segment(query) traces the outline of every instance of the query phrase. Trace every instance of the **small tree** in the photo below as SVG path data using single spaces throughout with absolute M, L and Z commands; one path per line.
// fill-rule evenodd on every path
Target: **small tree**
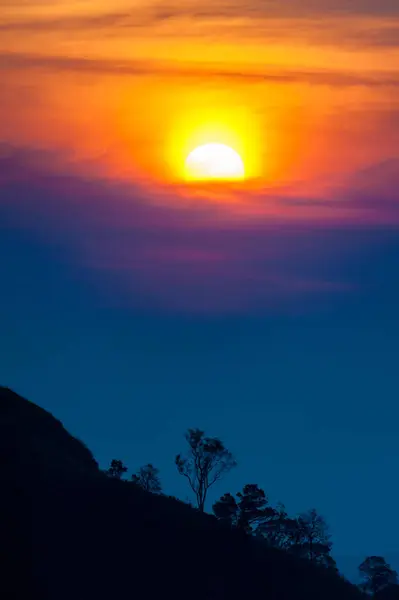
M 237 496 L 239 499 L 238 505 L 239 509 L 239 519 L 238 526 L 248 533 L 252 533 L 260 526 L 266 523 L 275 516 L 275 510 L 268 503 L 268 498 L 263 490 L 256 484 L 248 484 L 244 486 L 243 491 L 238 493 Z
M 175 462 L 179 473 L 187 478 L 190 486 L 196 497 L 197 506 L 202 513 L 204 511 L 206 499 L 209 488 L 235 466 L 236 462 L 230 452 L 225 447 L 222 441 L 217 438 L 206 437 L 203 431 L 196 429 L 189 429 L 185 436 L 189 447 L 187 454 L 184 458 L 181 454 L 176 455 Z
M 379 556 L 369 556 L 360 564 L 359 569 L 360 574 L 363 580 L 360 587 L 367 593 L 374 595 L 380 594 L 384 589 L 397 584 L 397 572 L 393 570 L 383 557 Z
M 256 531 L 256 535 L 265 539 L 271 546 L 288 550 L 293 543 L 293 532 L 296 531 L 297 525 L 297 520 L 288 516 L 284 505 L 281 502 L 274 511 L 274 514 L 272 518 L 260 524 Z
M 111 462 L 110 466 L 106 472 L 108 476 L 109 476 L 116 479 L 120 479 L 124 476 L 122 475 L 127 472 L 128 468 L 122 464 L 124 463 L 120 460 L 114 459 Z
M 232 528 L 237 527 L 239 515 L 239 508 L 237 503 L 233 495 L 229 493 L 226 493 L 217 501 L 213 504 L 213 511 L 218 520 L 231 526 Z
M 230 494 L 226 494 L 219 499 L 213 506 L 214 514 L 221 520 L 229 522 L 231 526 L 241 529 L 247 533 L 252 533 L 264 523 L 271 519 L 275 516 L 276 511 L 268 505 L 268 499 L 264 491 L 256 484 L 248 484 L 244 486 L 243 491 L 236 494 L 238 501 Z
M 136 474 L 133 474 L 131 480 L 137 485 L 149 492 L 155 493 L 159 493 L 162 491 L 162 487 L 159 476 L 159 470 L 151 464 L 147 464 L 139 469 Z
M 296 518 L 295 526 L 291 530 L 291 551 L 296 554 L 313 562 L 326 566 L 332 566 L 333 562 L 330 555 L 332 544 L 330 540 L 327 523 L 323 517 L 319 515 L 314 508 Z

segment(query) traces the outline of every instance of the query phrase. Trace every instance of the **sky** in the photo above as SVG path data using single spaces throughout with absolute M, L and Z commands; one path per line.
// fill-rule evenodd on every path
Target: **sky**
M 283 501 L 291 514 L 316 507 L 330 523 L 338 565 L 349 575 L 367 554 L 382 554 L 399 564 L 398 472 L 399 206 L 399 6 L 397 0 L 243 0 L 166 2 L 147 0 L 2 0 L 0 19 L 0 333 L 0 381 L 53 413 L 72 433 L 85 441 L 104 469 L 112 458 L 121 458 L 132 471 L 149 461 L 160 468 L 165 491 L 186 500 L 190 492 L 174 467 L 174 456 L 184 449 L 184 431 L 189 427 L 202 427 L 209 435 L 220 436 L 236 457 L 239 465 L 214 490 L 211 500 L 248 483 L 258 483 L 274 502 Z M 237 182 L 192 182 L 185 179 L 185 158 L 197 145 L 220 142 L 236 150 L 243 160 L 247 179 Z

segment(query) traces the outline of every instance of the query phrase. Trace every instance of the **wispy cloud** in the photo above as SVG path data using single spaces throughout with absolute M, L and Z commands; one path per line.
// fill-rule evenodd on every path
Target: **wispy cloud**
M 126 9 L 126 4 L 117 4 L 95 8 L 89 4 L 86 12 L 71 10 L 71 5 L 66 6 L 64 14 L 58 8 L 53 14 L 50 8 L 39 16 L 18 14 L 18 19 L 11 13 L 0 21 L 0 31 L 35 34 L 57 34 L 64 37 L 73 34 L 92 37 L 97 35 L 106 38 L 125 38 L 131 35 L 139 36 L 174 37 L 208 39 L 235 39 L 239 38 L 256 40 L 261 43 L 280 43 L 284 40 L 291 45 L 310 44 L 322 46 L 330 46 L 338 43 L 347 48 L 378 47 L 399 48 L 399 12 L 396 2 L 352 2 L 342 1 L 298 2 L 294 0 L 282 3 L 254 0 L 247 2 L 229 0 L 216 5 L 207 3 L 191 2 L 166 4 L 157 2 L 134 3 Z
M 274 17 L 274 16 L 295 17 L 301 16 L 306 17 L 317 15 L 335 14 L 346 18 L 350 15 L 380 15 L 399 16 L 399 8 L 396 0 L 381 0 L 377 3 L 373 0 L 315 0 L 287 0 L 283 3 L 276 0 L 221 0 L 217 6 L 209 2 L 201 2 L 197 0 L 188 0 L 183 7 L 179 2 L 160 3 L 155 1 L 151 6 L 152 10 L 157 9 L 167 14 L 172 15 L 188 14 L 197 17 L 224 16 L 240 16 L 244 15 Z
M 14 53 L 2 52 L 0 56 L 0 69 L 6 70 L 21 69 L 44 69 L 56 71 L 84 72 L 98 74 L 135 76 L 158 75 L 189 78 L 208 78 L 234 80 L 251 83 L 268 82 L 281 84 L 304 83 L 315 85 L 346 87 L 360 86 L 373 87 L 397 87 L 399 83 L 399 75 L 396 71 L 380 73 L 372 72 L 359 74 L 330 69 L 320 70 L 306 70 L 268 69 L 260 70 L 259 67 L 247 65 L 246 70 L 238 70 L 187 62 L 169 62 L 138 60 L 95 59 L 20 53 Z
M 397 228 L 397 221 L 399 217 L 399 158 L 392 158 L 360 170 L 347 178 L 342 184 L 331 187 L 327 197 L 317 199 L 302 197 L 280 197 L 281 203 L 290 206 L 304 207 L 317 206 L 334 211 L 344 208 L 365 211 L 373 211 L 378 215 L 382 213 L 392 216 L 393 226 Z
M 349 15 L 376 15 L 399 16 L 399 8 L 396 0 L 354 0 L 287 0 L 283 3 L 276 0 L 220 0 L 216 5 L 209 0 L 187 0 L 183 3 L 173 0 L 164 1 L 158 0 L 132 0 L 129 4 L 132 12 L 152 14 L 154 18 L 171 18 L 181 15 L 187 15 L 198 17 L 261 15 L 271 17 L 276 16 L 303 16 L 307 17 L 314 15 L 336 14 L 345 18 Z M 43 7 L 52 6 L 70 8 L 74 5 L 68 0 L 36 0 L 34 5 Z M 3 5 L 9 7 L 32 7 L 32 0 L 4 0 Z M 126 2 L 122 0 L 114 0 L 112 5 L 119 8 L 126 7 Z M 86 6 L 90 9 L 100 5 L 95 0 L 91 2 L 86 0 Z M 107 2 L 103 2 L 101 6 L 107 6 Z M 76 7 L 80 4 L 77 0 Z

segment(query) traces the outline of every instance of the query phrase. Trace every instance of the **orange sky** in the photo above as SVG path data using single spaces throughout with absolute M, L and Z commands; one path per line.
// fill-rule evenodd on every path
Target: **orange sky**
M 252 199 L 267 189 L 273 193 L 314 197 L 340 185 L 359 170 L 399 155 L 399 43 L 394 42 L 399 30 L 399 13 L 392 1 L 384 0 L 378 12 L 369 1 L 352 3 L 352 13 L 343 10 L 348 3 L 325 0 L 317 2 L 289 0 L 282 8 L 275 2 L 225 0 L 216 6 L 208 0 L 165 3 L 147 0 L 40 2 L 22 0 L 4 4 L 0 19 L 0 66 L 3 85 L 0 94 L 0 141 L 54 150 L 74 163 L 74 168 L 116 178 L 128 178 L 154 189 L 177 185 L 183 198 L 194 190 L 180 189 L 185 157 L 197 144 L 215 141 L 230 144 L 242 155 L 250 180 L 245 187 Z M 257 201 L 246 201 L 246 211 L 256 210 Z

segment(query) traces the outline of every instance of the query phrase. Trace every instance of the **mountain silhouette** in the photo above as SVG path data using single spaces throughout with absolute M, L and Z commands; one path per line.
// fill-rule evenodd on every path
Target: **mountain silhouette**
M 79 474 L 83 475 L 98 474 L 98 465 L 93 456 L 86 446 L 68 433 L 61 423 L 48 412 L 35 404 L 26 400 L 7 388 L 0 387 L 0 460 L 8 459 L 1 468 L 17 470 L 27 478 L 51 478 L 65 476 L 69 473 L 75 477 Z
M 230 600 L 254 597 L 270 600 L 355 600 L 363 597 L 357 588 L 335 573 L 259 542 L 242 533 L 223 526 L 214 516 L 204 514 L 174 498 L 147 492 L 131 482 L 111 478 L 101 471 L 91 453 L 84 444 L 69 434 L 58 420 L 46 411 L 5 388 L 0 388 L 0 437 L 2 490 L 1 499 L 1 551 L 0 598 L 5 599 L 60 600 L 119 599 L 138 598 L 147 600 L 172 597 L 176 600 Z

